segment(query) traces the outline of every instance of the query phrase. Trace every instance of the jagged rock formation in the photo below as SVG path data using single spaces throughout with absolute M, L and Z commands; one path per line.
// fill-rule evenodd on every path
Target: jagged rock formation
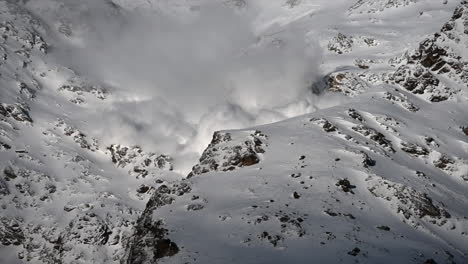
M 198 164 L 194 166 L 188 176 L 189 178 L 193 176 L 211 171 L 231 171 L 238 167 L 250 166 L 260 162 L 260 155 L 265 152 L 266 142 L 267 137 L 260 131 L 257 130 L 252 132 L 248 136 L 239 135 L 244 142 L 239 143 L 239 138 L 233 138 L 230 133 L 218 132 L 214 133 L 212 141 L 202 155 Z
M 454 98 L 461 90 L 454 87 L 454 84 L 445 82 L 443 80 L 448 79 L 460 85 L 465 89 L 468 82 L 468 59 L 462 51 L 468 46 L 466 35 L 468 32 L 468 10 L 464 1 L 455 11 L 451 20 L 444 25 L 439 33 L 434 34 L 434 38 L 429 38 L 420 43 L 419 47 L 414 54 L 409 55 L 406 64 L 399 67 L 392 78 L 396 83 L 415 94 L 420 94 L 426 99 L 432 102 L 439 102 Z
M 131 175 L 137 177 L 145 177 L 149 174 L 152 169 L 156 169 L 172 171 L 173 169 L 172 158 L 164 154 L 158 155 L 155 153 L 145 153 L 141 148 L 137 146 L 129 147 L 118 145 L 112 145 L 107 149 L 110 151 L 113 163 L 115 163 L 117 167 L 124 168 L 128 166 L 134 166 L 127 172 Z

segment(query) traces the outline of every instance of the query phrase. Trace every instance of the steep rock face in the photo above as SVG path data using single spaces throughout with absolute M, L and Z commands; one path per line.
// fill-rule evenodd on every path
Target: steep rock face
M 415 94 L 419 94 L 424 98 L 432 102 L 439 102 L 454 98 L 462 89 L 466 89 L 468 81 L 468 58 L 463 50 L 466 50 L 468 46 L 468 8 L 467 4 L 464 0 L 461 5 L 457 7 L 450 21 L 445 24 L 439 33 L 434 34 L 434 36 L 421 42 L 418 49 L 414 53 L 409 55 L 406 64 L 399 67 L 391 79 L 396 83 L 402 86 L 407 90 Z M 457 89 L 457 84 L 462 87 Z
M 142 216 L 139 218 L 133 234 L 126 245 L 127 249 L 126 256 L 122 258 L 121 263 L 136 264 L 157 263 L 160 258 L 173 256 L 179 251 L 179 247 L 167 237 L 170 231 L 165 228 L 165 224 L 163 220 L 154 221 L 153 215 L 157 209 L 170 204 L 174 201 L 175 197 L 183 195 L 190 192 L 190 185 L 186 182 L 182 181 L 180 184 L 168 185 L 161 185 L 155 192 L 148 202 Z

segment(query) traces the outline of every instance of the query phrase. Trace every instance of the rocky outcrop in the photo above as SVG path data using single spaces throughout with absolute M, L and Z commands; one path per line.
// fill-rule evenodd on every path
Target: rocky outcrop
M 387 139 L 384 135 L 373 128 L 365 126 L 366 125 L 358 125 L 353 127 L 352 128 L 352 129 L 367 138 L 368 138 L 385 149 L 391 152 L 395 152 L 395 151 L 390 140 Z
M 406 57 L 407 63 L 399 67 L 392 77 L 391 80 L 400 85 L 412 93 L 421 95 L 426 99 L 432 102 L 439 102 L 448 100 L 460 92 L 460 89 L 453 87 L 453 83 L 444 82 L 444 78 L 447 78 L 458 84 L 463 89 L 467 89 L 468 77 L 468 57 L 459 51 L 466 49 L 468 33 L 468 3 L 464 0 L 461 5 L 457 7 L 450 21 L 445 24 L 439 33 L 434 34 L 434 36 L 421 42 L 417 50 Z
M 357 2 L 352 5 L 349 9 L 350 14 L 351 13 L 376 13 L 385 11 L 386 9 L 402 7 L 412 4 L 417 2 L 419 0 L 358 0 Z
M 328 50 L 329 50 L 338 54 L 348 53 L 352 50 L 353 40 L 352 38 L 345 35 L 341 33 L 338 33 L 338 35 L 332 39 L 330 41 L 328 45 Z
M 110 152 L 112 161 L 117 167 L 121 168 L 125 168 L 130 167 L 131 169 L 127 172 L 131 175 L 137 177 L 145 177 L 149 175 L 152 170 L 156 169 L 169 171 L 173 170 L 172 158 L 167 155 L 162 154 L 158 155 L 152 152 L 148 153 L 144 152 L 139 146 L 134 146 L 130 147 L 119 145 L 114 145 L 114 144 L 107 148 Z
M 72 138 L 74 142 L 78 144 L 81 148 L 86 149 L 93 151 L 95 151 L 99 149 L 98 144 L 96 139 L 94 138 L 89 139 L 86 134 L 85 134 L 76 128 L 68 124 L 64 121 L 64 120 L 60 119 L 56 122 L 56 127 L 62 129 L 64 135 Z
M 148 202 L 134 229 L 134 232 L 126 247 L 127 251 L 121 263 L 132 264 L 141 264 L 158 263 L 158 259 L 175 255 L 180 250 L 176 243 L 170 240 L 169 236 L 169 231 L 165 228 L 165 224 L 162 219 L 155 221 L 152 214 L 159 208 L 171 204 L 177 196 L 181 196 L 190 192 L 191 190 L 189 183 L 183 180 L 182 182 L 167 186 L 168 185 L 161 185 L 155 192 Z
M 36 50 L 42 53 L 47 53 L 49 45 L 41 36 L 46 30 L 40 20 L 35 17 L 29 12 L 13 2 L 5 1 L 0 4 L 0 16 L 2 17 L 2 21 L 0 24 L 0 33 L 5 41 L 14 41 L 20 46 L 30 50 Z
M 91 82 L 77 76 L 74 76 L 68 80 L 58 88 L 58 91 L 65 93 L 69 93 L 73 95 L 73 98 L 70 99 L 71 102 L 79 104 L 84 102 L 83 96 L 86 94 L 89 94 L 100 100 L 105 100 L 108 95 L 108 91 L 99 84 L 94 84 Z
M 415 225 L 419 225 L 419 219 L 424 218 L 428 218 L 429 223 L 440 225 L 444 225 L 451 216 L 442 206 L 435 205 L 433 201 L 426 193 L 422 193 L 410 187 L 401 184 L 393 183 L 387 180 L 379 179 L 373 179 L 369 181 L 368 190 L 374 195 L 391 203 L 392 208 L 403 215 L 406 220 L 410 221 L 411 224 Z
M 30 116 L 29 114 L 29 110 L 26 105 L 16 104 L 10 104 L 0 103 L 0 116 L 2 116 L 6 118 L 10 118 L 15 120 L 19 122 L 30 123 L 34 122 L 33 121 Z
M 253 131 L 252 133 L 245 135 L 237 135 L 234 137 L 228 132 L 215 132 L 212 141 L 202 155 L 198 164 L 194 166 L 188 176 L 189 178 L 193 176 L 213 171 L 230 171 L 235 169 L 238 167 L 250 166 L 259 163 L 261 158 L 260 155 L 265 152 L 267 136 L 260 131 Z
M 23 223 L 22 219 L 18 218 L 17 218 L 0 217 L 0 242 L 3 246 L 16 245 L 16 246 L 20 245 L 25 241 L 25 237 L 22 229 Z
M 358 95 L 363 93 L 369 89 L 369 84 L 361 78 L 356 74 L 351 72 L 337 72 L 328 75 L 324 77 L 320 85 L 315 85 L 312 89 L 313 93 L 320 94 L 324 90 L 331 92 L 337 93 L 341 93 L 345 95 L 350 97 L 354 97 Z

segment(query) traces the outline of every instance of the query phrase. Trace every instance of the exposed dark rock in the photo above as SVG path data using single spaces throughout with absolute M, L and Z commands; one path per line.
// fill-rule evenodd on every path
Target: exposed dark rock
M 129 174 L 138 178 L 141 177 L 145 177 L 149 175 L 151 169 L 158 168 L 158 169 L 172 171 L 173 169 L 172 158 L 167 155 L 161 155 L 157 156 L 156 154 L 151 152 L 149 153 L 144 152 L 141 147 L 137 146 L 133 146 L 131 147 L 114 144 L 107 148 L 110 151 L 112 162 L 116 164 L 117 167 L 123 168 L 130 167 Z
M 341 93 L 347 96 L 352 97 L 363 93 L 369 88 L 369 84 L 357 75 L 351 72 L 339 72 L 326 75 L 322 80 L 322 81 L 316 84 L 311 87 L 312 91 L 316 94 L 320 94 L 324 90 L 337 93 Z
M 461 128 L 463 133 L 468 136 L 468 125 L 467 127 L 463 127 Z
M 442 155 L 439 159 L 434 161 L 433 163 L 435 167 L 442 169 L 445 169 L 450 165 L 455 163 L 455 161 L 448 157 L 444 155 Z
M 233 140 L 230 133 L 222 132 L 215 132 L 211 142 L 200 158 L 198 164 L 194 166 L 188 176 L 189 178 L 195 175 L 206 173 L 210 171 L 231 171 L 238 167 L 251 166 L 260 162 L 260 154 L 265 152 L 264 148 L 266 145 L 265 141 L 267 137 L 259 131 L 255 131 L 242 140 L 244 141 L 237 140 Z
M 152 187 L 147 185 L 141 185 L 137 190 L 138 193 L 147 193 L 151 188 L 152 190 Z
M 155 160 L 156 164 L 159 169 L 163 169 L 171 171 L 173 170 L 173 161 L 172 157 L 171 157 L 167 155 L 159 155 Z
M 427 70 L 422 67 L 418 66 L 411 67 L 406 65 L 399 68 L 395 73 L 393 77 L 396 83 L 402 85 L 406 89 L 411 92 L 417 94 L 423 94 L 428 91 L 433 90 L 439 85 L 440 81 L 431 73 Z
M 191 191 L 191 187 L 189 183 L 186 181 L 182 181 L 178 183 L 174 183 L 171 193 L 177 195 L 177 196 L 181 196 L 185 194 L 190 192 Z
M 364 120 L 362 116 L 354 109 L 349 109 L 347 112 L 348 116 L 350 116 L 352 118 L 361 122 Z
M 324 211 L 326 214 L 333 217 L 338 216 L 338 213 L 336 213 L 332 211 L 330 210 L 332 209 L 328 209 Z
M 187 210 L 190 211 L 196 211 L 200 210 L 204 208 L 204 205 L 199 203 L 195 203 L 197 204 L 191 204 L 187 206 Z
M 369 138 L 373 141 L 380 145 L 385 149 L 389 150 L 391 152 L 396 152 L 393 148 L 390 140 L 386 139 L 386 137 L 381 133 L 372 128 L 362 125 L 358 125 L 351 128 L 355 131 L 358 132 L 364 136 Z
M 360 249 L 356 247 L 357 248 L 355 248 L 348 252 L 348 255 L 355 256 L 357 256 L 361 251 Z
M 336 132 L 338 130 L 337 127 L 327 120 L 328 119 L 322 118 L 313 118 L 309 120 L 323 128 L 324 131 L 328 133 L 332 132 Z
M 384 231 L 390 231 L 391 230 L 390 227 L 382 225 L 383 226 L 378 226 L 377 228 Z
M 6 195 L 10 194 L 10 193 L 7 182 L 5 182 L 1 177 L 0 179 L 0 195 Z
M 456 46 L 461 44 L 460 37 L 468 34 L 468 18 L 465 3 L 462 3 L 462 5 L 458 6 L 452 19 L 443 26 L 440 32 L 435 34 L 432 38 L 428 38 L 421 42 L 417 50 L 412 55 L 407 57 L 408 63 L 399 67 L 391 79 L 409 91 L 415 94 L 429 94 L 428 99 L 432 102 L 441 102 L 447 100 L 459 91 L 447 86 L 443 83 L 438 75 L 448 75 L 453 81 L 457 82 L 466 87 L 466 83 L 468 83 L 468 62 L 463 61 L 462 57 L 456 55 Z M 459 48 L 466 48 L 462 46 Z
M 401 212 L 406 219 L 420 219 L 428 216 L 433 224 L 443 225 L 447 219 L 451 217 L 449 213 L 444 209 L 435 205 L 430 197 L 425 193 L 419 192 L 407 186 L 400 184 L 392 183 L 388 181 L 381 181 L 369 188 L 369 191 L 376 196 L 391 201 L 397 198 L 397 212 Z
M 18 218 L 17 218 L 0 217 L 0 241 L 2 245 L 7 246 L 12 245 L 16 245 L 16 246 L 20 245 L 25 241 L 25 237 L 22 229 L 23 223 L 22 219 Z
M 163 220 L 157 220 L 153 219 L 153 212 L 158 208 L 172 203 L 174 200 L 170 193 L 177 193 L 177 187 L 162 185 L 157 189 L 148 202 L 144 211 L 138 220 L 133 234 L 126 246 L 127 251 L 125 255 L 125 260 L 121 263 L 133 264 L 154 263 L 158 263 L 157 260 L 163 257 L 172 256 L 178 253 L 179 249 L 177 245 L 167 237 L 169 232 L 164 226 Z M 181 189 L 187 189 L 186 187 Z
M 62 128 L 65 135 L 72 138 L 74 142 L 78 144 L 81 148 L 86 149 L 93 151 L 97 150 L 98 149 L 97 140 L 93 138 L 90 139 L 83 133 L 76 128 L 67 124 L 66 124 L 64 120 L 59 119 L 56 125 L 58 127 Z
M 371 166 L 375 166 L 376 165 L 376 161 L 371 158 L 370 157 L 366 152 L 362 151 L 361 152 L 363 159 L 362 163 L 365 168 L 367 168 Z
M 111 232 L 109 228 L 105 222 L 97 215 L 91 212 L 88 212 L 80 215 L 71 222 L 70 223 L 68 232 L 64 235 L 63 240 L 64 244 L 71 243 L 71 244 L 78 243 L 94 245 L 102 245 L 106 244 L 109 239 L 109 236 Z
M 275 247 L 278 246 L 279 243 L 285 239 L 282 236 L 278 235 L 272 235 L 265 231 L 259 235 L 259 239 L 266 240 Z
M 341 187 L 344 192 L 346 192 L 355 193 L 351 190 L 357 187 L 353 185 L 352 185 L 349 180 L 345 178 L 346 179 L 341 179 L 334 185 Z
M 158 263 L 158 259 L 175 255 L 179 252 L 179 248 L 176 243 L 167 238 L 168 230 L 164 228 L 164 224 L 162 220 L 152 222 L 150 217 L 142 217 L 139 221 L 132 238 L 130 242 L 131 246 L 126 261 L 123 263 L 131 264 Z
M 178 253 L 179 249 L 177 245 L 169 239 L 161 239 L 156 241 L 155 249 L 156 253 L 154 257 L 155 261 L 156 260 L 160 258 L 172 256 Z
M 11 149 L 11 146 L 7 144 L 0 141 L 0 150 L 7 150 Z
M 328 49 L 331 51 L 338 53 L 336 54 L 341 54 L 349 52 L 352 50 L 352 46 L 353 42 L 352 38 L 349 37 L 341 33 L 337 33 L 339 34 L 331 40 L 328 45 Z
M 401 150 L 410 154 L 414 156 L 426 156 L 429 154 L 429 150 L 423 147 L 412 143 L 408 143 L 402 142 L 401 145 L 402 145 Z
M 87 80 L 80 78 L 75 76 L 70 79 L 64 84 L 59 87 L 58 90 L 62 92 L 69 92 L 74 93 L 77 95 L 81 96 L 85 93 L 88 93 L 101 100 L 103 100 L 107 97 L 108 91 L 104 88 L 97 84 L 93 84 Z
M 293 198 L 295 199 L 299 199 L 301 196 L 300 197 L 299 193 L 295 192 L 293 194 Z
M 27 107 L 23 106 L 19 104 L 8 104 L 0 103 L 0 115 L 1 115 L 8 118 L 12 118 L 17 121 L 21 122 L 32 123 L 33 121 L 30 116 Z
M 406 97 L 392 94 L 393 93 L 386 92 L 383 97 L 393 103 L 399 104 L 400 105 L 409 111 L 414 112 L 415 112 L 419 111 L 419 107 L 417 106 L 413 103 L 409 101 Z
M 4 168 L 3 172 L 7 179 L 7 180 L 12 179 L 18 178 L 17 177 L 17 175 L 15 171 L 12 166 L 8 166 Z
M 294 173 L 290 175 L 292 178 L 297 178 L 301 177 L 302 174 L 300 173 Z

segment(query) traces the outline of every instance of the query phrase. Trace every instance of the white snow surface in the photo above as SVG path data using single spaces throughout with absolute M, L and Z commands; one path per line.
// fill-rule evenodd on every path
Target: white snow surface
M 468 263 L 468 75 L 468 3 L 456 0 L 272 0 L 194 0 L 115 0 L 83 1 L 61 0 L 1 0 L 0 5 L 0 183 L 0 263 L 432 263 Z M 426 38 L 448 51 L 446 63 L 439 68 L 413 56 Z M 148 246 L 162 242 L 143 224 L 145 220 L 165 226 L 163 237 L 178 245 L 176 254 Z M 435 37 L 460 4 L 466 9 L 439 38 Z M 153 208 L 151 201 L 165 200 Z M 165 185 L 173 191 L 163 194 Z M 412 77 L 420 86 L 413 88 Z M 181 193 L 180 186 L 190 186 Z

